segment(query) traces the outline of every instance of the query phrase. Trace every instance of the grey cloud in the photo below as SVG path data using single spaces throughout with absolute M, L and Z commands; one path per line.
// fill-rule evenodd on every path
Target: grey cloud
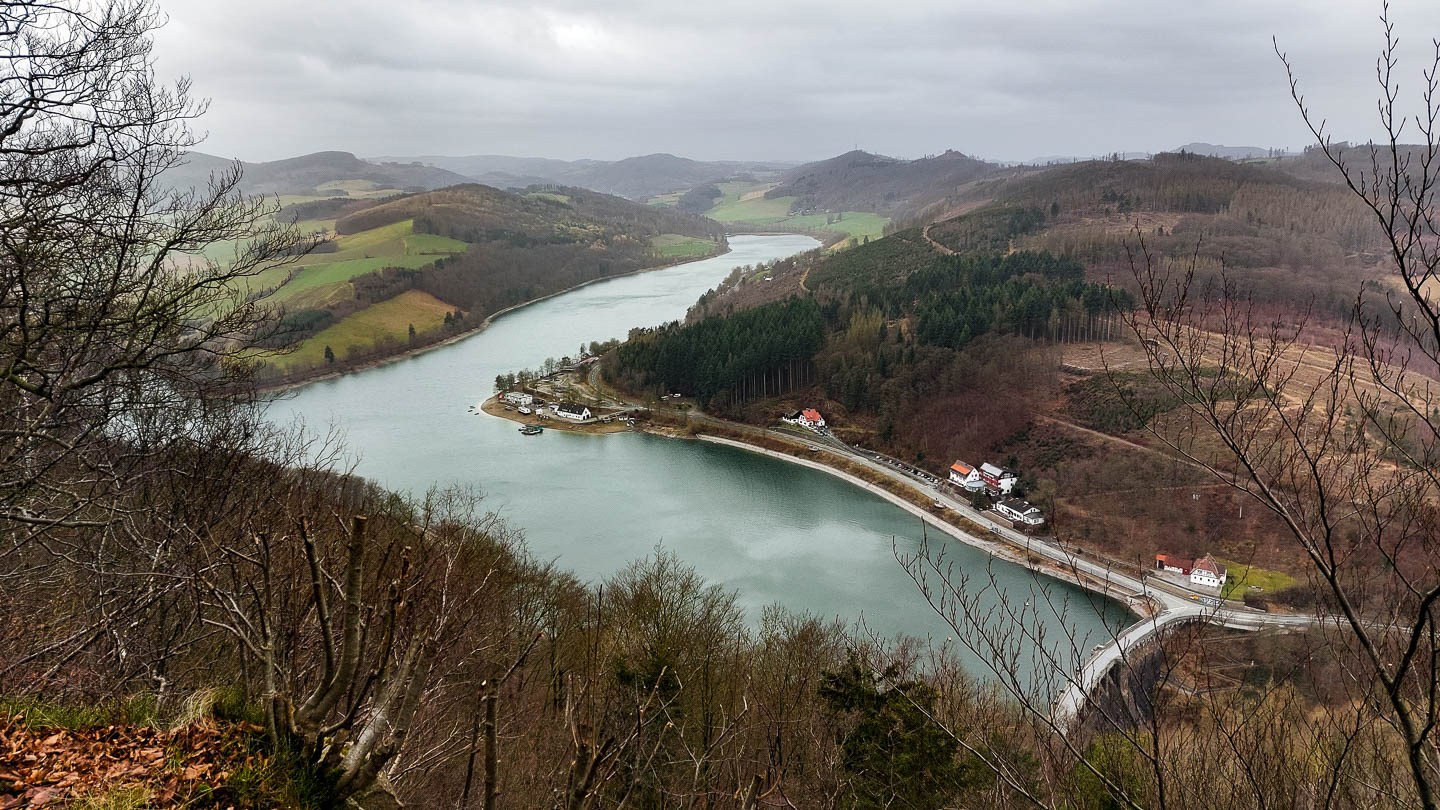
M 170 25 L 157 37 L 161 72 L 191 74 L 199 92 L 212 98 L 207 150 L 263 160 L 319 149 L 345 149 L 363 154 L 500 153 L 609 158 L 664 150 L 701 158 L 817 158 L 853 147 L 908 157 L 953 148 L 988 157 L 1016 159 L 1042 154 L 1161 149 L 1192 140 L 1299 147 L 1305 140 L 1269 41 L 1272 33 L 1295 58 L 1311 96 L 1347 137 L 1369 134 L 1378 3 L 1326 0 L 1316 2 L 1028 0 L 1009 3 L 933 0 L 697 3 L 668 0 L 608 0 L 340 2 L 169 0 Z M 1391 10 L 1406 46 L 1411 87 L 1430 36 L 1440 35 L 1440 6 L 1426 0 L 1397 0 Z

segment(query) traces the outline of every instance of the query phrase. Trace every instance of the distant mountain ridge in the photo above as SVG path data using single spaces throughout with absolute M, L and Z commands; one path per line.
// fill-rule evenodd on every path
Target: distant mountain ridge
M 991 174 L 1001 166 L 953 150 L 914 160 L 906 160 L 854 150 L 829 159 L 802 165 L 785 173 L 780 184 L 766 193 L 767 198 L 794 196 L 796 210 L 852 210 L 878 213 L 898 217 L 916 212 L 957 192 L 960 187 Z
M 268 162 L 242 162 L 241 191 L 251 194 L 313 194 L 327 191 L 327 185 L 353 181 L 366 181 L 380 188 L 391 188 L 407 191 L 426 191 L 467 182 L 471 178 L 440 168 L 418 164 L 380 163 L 363 160 L 348 152 L 326 151 Z M 186 153 L 186 163 L 165 172 L 164 179 L 174 188 L 204 187 L 211 177 L 229 169 L 235 161 L 200 152 Z
M 1251 146 L 1232 146 L 1220 145 L 1203 142 L 1191 142 L 1171 150 L 1173 152 L 1183 152 L 1233 160 L 1238 160 L 1277 157 L 1293 154 L 1282 148 L 1263 148 Z
M 376 159 L 404 164 L 418 162 L 466 176 L 477 182 L 501 188 L 523 188 L 538 184 L 555 184 L 582 188 L 637 200 L 674 192 L 683 192 L 700 185 L 743 175 L 775 174 L 796 164 L 776 161 L 699 161 L 666 153 L 657 153 L 614 161 L 588 160 L 566 161 L 546 158 L 512 157 L 499 155 L 387 157 Z

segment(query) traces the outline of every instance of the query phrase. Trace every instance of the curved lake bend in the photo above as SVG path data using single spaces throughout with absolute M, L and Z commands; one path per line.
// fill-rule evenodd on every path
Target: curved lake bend
M 631 327 L 654 325 L 681 317 L 700 294 L 715 286 L 735 267 L 784 257 L 817 246 L 816 240 L 796 235 L 731 236 L 729 254 L 668 269 L 600 282 L 514 311 L 471 338 L 377 368 L 311 384 L 270 406 L 277 422 L 299 417 L 314 430 L 336 424 L 359 459 L 358 472 L 391 488 L 420 493 L 432 485 L 473 484 L 487 494 L 486 505 L 523 529 L 528 549 L 589 581 L 603 579 L 662 544 L 712 582 L 734 589 L 753 618 L 769 603 L 851 622 L 862 616 L 871 630 L 943 638 L 948 633 L 892 555 L 892 538 L 901 552 L 917 548 L 921 534 L 920 520 L 875 495 L 821 472 L 730 447 L 630 433 L 596 436 L 549 431 L 538 437 L 522 437 L 511 422 L 466 410 L 492 393 L 494 376 L 575 352 L 581 343 L 624 336 Z M 1031 598 L 1037 583 L 1029 573 L 957 542 L 947 541 L 952 561 L 982 582 L 989 566 L 1016 604 Z M 1052 596 L 1073 603 L 1067 623 L 1090 639 L 1080 651 L 1101 640 L 1102 619 L 1077 587 L 1045 580 Z M 1114 626 L 1127 618 L 1124 609 L 1109 603 L 1102 618 Z

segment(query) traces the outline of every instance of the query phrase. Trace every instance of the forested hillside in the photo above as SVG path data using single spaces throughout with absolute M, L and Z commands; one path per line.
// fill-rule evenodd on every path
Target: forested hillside
M 1263 307 L 1276 314 L 1311 306 L 1316 314 L 1336 322 L 1347 317 L 1362 283 L 1384 289 L 1394 281 L 1375 269 L 1383 260 L 1382 234 L 1377 235 L 1373 218 L 1346 189 L 1332 181 L 1306 179 L 1325 174 L 1313 155 L 1270 163 L 1229 161 L 1190 154 L 1162 154 L 1145 161 L 1090 161 L 977 184 L 966 198 L 995 200 L 1009 207 L 1044 212 L 1011 229 L 1007 239 L 1014 247 L 1046 250 L 1084 263 L 1091 278 L 1126 284 L 1133 278 L 1126 245 L 1137 251 L 1141 238 L 1160 263 L 1177 267 L 1194 265 L 1200 279 L 1217 280 L 1222 269 Z M 929 236 L 954 250 L 977 247 L 966 234 L 974 220 L 962 217 L 930 227 Z M 1303 178 L 1279 167 L 1302 165 L 1316 167 Z
M 794 196 L 796 210 L 818 209 L 836 211 L 852 210 L 885 214 L 895 219 L 910 216 L 936 201 L 960 192 L 961 187 L 996 170 L 997 166 L 954 151 L 947 151 L 941 155 L 906 161 L 856 150 L 829 159 L 803 165 L 785 173 L 779 185 L 767 192 L 767 198 Z
M 1128 291 L 1086 281 L 1082 264 L 1042 252 L 944 254 L 925 242 L 918 230 L 908 230 L 839 252 L 777 263 L 770 275 L 805 278 L 797 296 L 725 313 L 729 291 L 705 297 L 698 320 L 631 337 L 604 366 L 611 381 L 634 390 L 673 391 L 697 397 L 704 406 L 721 413 L 770 422 L 786 395 L 807 397 L 837 413 L 836 423 L 862 432 L 893 451 L 922 459 L 955 454 L 1022 426 L 1036 401 L 1046 398 L 1056 383 L 1057 358 L 1045 347 L 1049 342 L 1105 339 L 1121 331 L 1114 314 L 1134 305 Z M 1012 218 L 985 213 L 976 220 L 1003 235 Z
M 813 380 L 813 358 L 824 342 L 824 323 L 820 307 L 813 300 L 797 298 L 743 311 L 729 318 L 709 318 L 688 326 L 675 323 L 632 339 L 619 347 L 612 379 L 632 389 L 652 386 L 658 390 L 679 392 L 710 403 L 718 398 L 726 404 L 749 397 L 780 394 Z
M 347 234 L 413 218 L 419 231 L 469 242 L 510 241 L 527 244 L 590 241 L 620 236 L 642 240 L 665 232 L 713 239 L 724 234 L 719 225 L 690 214 L 663 207 L 638 205 L 622 198 L 578 188 L 555 186 L 534 186 L 520 194 L 477 184 L 466 184 L 427 193 L 407 196 L 360 211 L 336 222 L 336 233 Z
M 340 368 L 443 339 L 478 324 L 494 312 L 585 282 L 723 250 L 724 234 L 718 223 L 672 209 L 648 206 L 582 189 L 545 186 L 520 194 L 470 183 L 436 191 L 332 209 L 325 201 L 292 206 L 293 215 L 341 213 L 331 226 L 335 233 L 268 287 L 252 283 L 264 301 L 282 307 L 281 327 L 268 343 L 287 352 L 268 358 L 262 376 L 273 380 Z M 323 221 L 301 220 L 301 225 L 324 225 Z

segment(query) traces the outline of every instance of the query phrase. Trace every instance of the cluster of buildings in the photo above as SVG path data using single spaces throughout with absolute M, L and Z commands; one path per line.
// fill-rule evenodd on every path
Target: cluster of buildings
M 1014 471 L 989 463 L 983 463 L 977 467 L 958 460 L 950 467 L 949 482 L 970 492 L 984 492 L 999 498 L 994 507 L 995 511 L 1013 522 L 1029 527 L 1039 526 L 1045 522 L 1043 511 L 1024 500 L 1008 497 L 1020 479 Z
M 1198 559 L 1181 558 L 1164 554 L 1156 554 L 1156 569 L 1189 577 L 1191 584 L 1220 589 L 1227 581 L 1227 568 L 1208 554 Z
M 588 407 L 582 405 L 564 402 L 547 405 L 554 416 L 575 421 L 584 421 L 593 418 L 593 414 Z M 504 403 L 521 408 L 527 409 L 544 405 L 536 400 L 534 396 L 525 392 L 511 391 L 503 394 L 501 398 Z

